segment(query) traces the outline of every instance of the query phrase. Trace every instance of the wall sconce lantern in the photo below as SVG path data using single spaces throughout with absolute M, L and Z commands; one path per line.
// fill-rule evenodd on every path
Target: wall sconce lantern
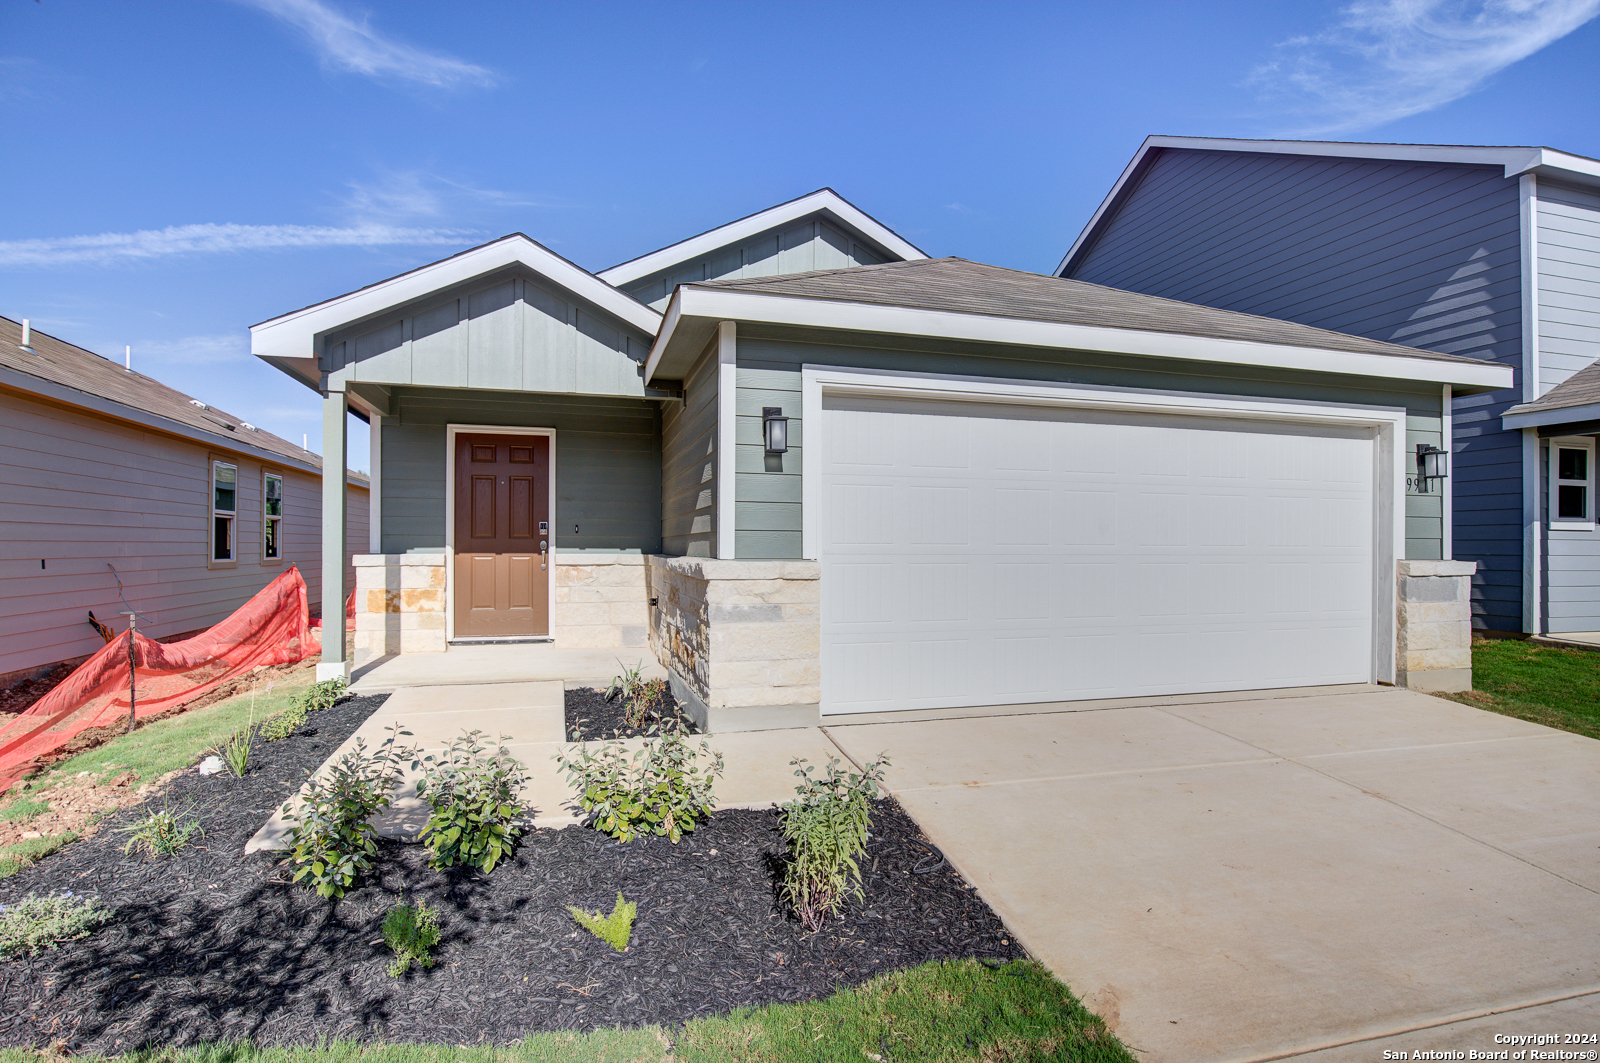
M 783 415 L 782 407 L 763 407 L 763 421 L 765 452 L 769 454 L 784 454 L 787 450 L 787 434 L 788 418 Z
M 1418 443 L 1416 450 L 1418 489 L 1420 493 L 1429 493 L 1434 489 L 1432 485 L 1437 482 L 1442 482 L 1449 474 L 1449 455 L 1447 451 L 1424 443 Z

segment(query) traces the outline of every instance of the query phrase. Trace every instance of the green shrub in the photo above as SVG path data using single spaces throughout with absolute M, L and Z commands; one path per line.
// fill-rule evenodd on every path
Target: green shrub
M 0 811 L 0 822 L 12 822 L 25 821 L 35 818 L 50 809 L 48 801 L 33 800 L 26 797 L 18 797 Z
M 69 831 L 61 834 L 25 840 L 0 848 L 0 879 L 11 876 L 34 862 L 58 851 L 79 837 L 76 832 Z
M 387 807 L 401 778 L 402 762 L 413 757 L 413 751 L 395 746 L 398 736 L 411 734 L 390 728 L 391 735 L 370 755 L 361 739 L 322 776 L 310 776 L 297 811 L 287 804 L 283 816 L 294 823 L 290 836 L 294 882 L 304 881 L 324 897 L 340 898 L 370 867 L 376 848 L 370 817 Z
M 636 903 L 624 901 L 623 895 L 619 890 L 613 912 L 609 916 L 598 912 L 591 913 L 569 906 L 568 911 L 579 924 L 619 952 L 627 951 L 631 935 L 631 930 L 636 914 Z
M 94 929 L 110 920 L 113 913 L 91 900 L 66 891 L 56 896 L 41 897 L 30 893 L 20 901 L 0 906 L 0 957 L 7 958 L 25 953 L 31 955 L 45 948 L 52 948 L 61 943 L 85 937 Z
M 884 753 L 859 773 L 839 771 L 840 761 L 832 757 L 822 778 L 813 777 L 814 766 L 801 759 L 790 761 L 801 781 L 796 788 L 797 798 L 782 808 L 783 833 L 791 851 L 783 873 L 782 895 L 809 930 L 819 931 L 828 915 L 836 915 L 847 896 L 862 897 L 858 859 L 864 851 L 870 825 L 872 807 L 889 761 Z
M 703 740 L 697 748 L 691 747 L 682 726 L 671 726 L 661 735 L 647 740 L 642 748 L 630 757 L 622 742 L 606 742 L 593 754 L 585 743 L 574 753 L 558 753 L 555 758 L 580 794 L 578 803 L 594 827 L 622 842 L 644 835 L 666 836 L 675 843 L 711 810 L 713 781 L 724 772 L 723 756 Z M 708 757 L 702 766 L 699 756 Z
M 519 791 L 529 778 L 521 763 L 505 749 L 506 735 L 492 754 L 486 754 L 481 731 L 474 730 L 454 740 L 443 756 L 430 755 L 412 764 L 425 772 L 417 787 L 418 797 L 428 803 L 432 812 L 420 838 L 430 852 L 430 864 L 437 869 L 465 863 L 489 873 L 511 850 L 521 832 L 518 822 L 526 810 L 519 800 Z
M 245 726 L 234 732 L 216 746 L 214 750 L 236 777 L 242 777 L 248 769 L 255 735 L 254 722 L 247 722 Z
M 309 713 L 328 708 L 335 704 L 347 692 L 347 681 L 341 677 L 314 684 L 295 698 L 288 707 L 266 720 L 260 729 L 260 737 L 266 741 L 275 741 L 284 739 L 295 733 L 306 723 Z
M 152 858 L 169 856 L 186 846 L 195 835 L 203 833 L 199 823 L 192 819 L 184 820 L 167 808 L 154 812 L 133 824 L 118 830 L 129 835 L 129 839 L 123 849 L 125 854 L 141 852 Z
M 662 679 L 644 680 L 641 675 L 642 662 L 631 669 L 625 667 L 622 675 L 614 678 L 605 696 L 607 701 L 620 696 L 624 706 L 624 723 L 631 728 L 643 728 L 647 721 L 653 720 L 658 724 L 664 722 L 661 711 L 668 689 L 666 681 Z
M 404 976 L 414 962 L 424 969 L 433 967 L 436 963 L 430 952 L 440 942 L 441 934 L 437 911 L 424 902 L 414 905 L 403 903 L 397 905 L 388 912 L 383 923 L 382 932 L 384 940 L 396 955 L 389 968 L 390 975 L 396 977 Z

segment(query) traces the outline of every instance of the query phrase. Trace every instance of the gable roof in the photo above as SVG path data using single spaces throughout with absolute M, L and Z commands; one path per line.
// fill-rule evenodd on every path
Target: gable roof
M 219 409 L 212 407 L 138 372 L 33 328 L 30 334 L 30 350 L 21 348 L 22 330 L 20 323 L 0 316 L 0 383 L 68 404 L 86 408 L 235 451 L 243 451 L 315 472 L 321 470 L 320 456 Z
M 253 353 L 314 388 L 320 385 L 315 338 L 439 290 L 512 265 L 522 265 L 648 335 L 655 335 L 662 316 L 650 307 L 521 233 L 514 233 L 432 263 L 251 326 Z
M 941 258 L 759 278 L 681 284 L 646 368 L 647 379 L 659 369 L 673 337 L 685 318 L 765 321 L 799 326 L 944 337 L 989 342 L 1272 366 L 1446 382 L 1472 389 L 1510 386 L 1511 368 L 1494 363 L 1416 349 L 1298 324 L 954 258 Z M 691 335 L 686 349 L 698 354 Z
M 819 212 L 826 214 L 877 245 L 891 257 L 903 260 L 925 259 L 926 254 L 896 233 L 849 202 L 832 189 L 826 187 L 811 193 L 736 220 L 601 271 L 597 276 L 612 285 L 621 286 L 766 231 Z
M 1582 369 L 1536 400 L 1514 406 L 1501 415 L 1503 427 L 1509 430 L 1600 420 L 1600 360 Z
M 1154 155 L 1164 150 L 1181 150 L 1314 156 L 1369 160 L 1499 166 L 1507 179 L 1529 173 L 1585 185 L 1600 186 L 1600 160 L 1537 146 L 1483 146 L 1233 139 L 1151 135 L 1145 139 L 1054 272 L 1063 277 L 1089 245 L 1103 223 L 1108 222 L 1125 195 L 1135 186 Z

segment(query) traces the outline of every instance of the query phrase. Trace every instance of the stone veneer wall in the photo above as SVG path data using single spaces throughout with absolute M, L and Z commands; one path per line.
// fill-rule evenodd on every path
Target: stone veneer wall
M 355 665 L 390 654 L 447 651 L 446 611 L 448 606 L 446 553 L 355 555 L 356 591 Z M 643 555 L 557 555 L 555 566 L 555 603 L 551 634 L 558 645 L 576 648 L 646 648 L 647 643 L 646 565 Z
M 446 651 L 446 554 L 441 553 L 357 554 L 352 558 L 355 569 L 355 629 L 353 663 L 359 665 L 380 656 L 399 653 L 438 652 Z
M 707 731 L 725 732 L 817 725 L 820 721 L 820 564 L 802 561 L 735 561 L 653 555 L 648 558 L 647 583 L 650 602 L 649 645 L 671 676 L 675 696 Z
M 1476 561 L 1404 560 L 1397 562 L 1399 580 L 1396 661 L 1396 683 L 1419 691 L 1452 692 L 1472 689 L 1470 586 Z

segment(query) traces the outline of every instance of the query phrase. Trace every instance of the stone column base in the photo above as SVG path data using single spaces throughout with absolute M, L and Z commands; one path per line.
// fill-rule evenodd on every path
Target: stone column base
M 595 554 L 563 553 L 555 555 L 555 602 L 551 634 L 558 647 L 648 650 L 647 624 L 646 558 L 640 554 Z
M 1458 692 L 1472 689 L 1470 587 L 1476 561 L 1404 560 L 1398 562 L 1398 601 L 1396 661 L 1396 684 L 1424 692 Z
M 438 652 L 446 651 L 446 555 L 442 552 L 353 556 L 356 573 L 354 661 L 359 665 L 376 658 L 401 653 Z
M 689 715 L 710 733 L 820 725 L 820 563 L 803 561 L 738 561 L 653 555 L 648 558 L 649 645 L 670 675 L 674 693 Z

